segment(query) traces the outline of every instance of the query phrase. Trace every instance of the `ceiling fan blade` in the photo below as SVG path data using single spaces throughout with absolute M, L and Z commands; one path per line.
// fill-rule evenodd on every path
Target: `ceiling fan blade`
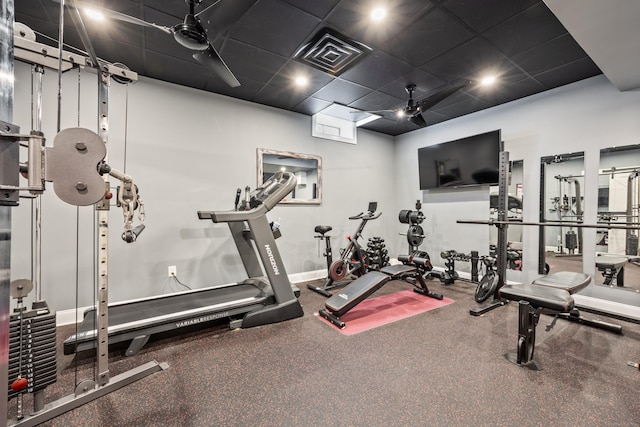
M 145 21 L 141 19 L 118 12 L 109 10 L 102 10 L 102 13 L 106 16 L 116 20 L 146 27 L 150 28 L 154 28 L 162 31 L 168 34 L 172 34 L 172 28 Z
M 350 111 L 350 113 L 355 114 L 359 114 L 366 113 L 373 114 L 392 113 L 397 113 L 397 110 L 369 110 L 365 111 Z
M 426 111 L 430 109 L 437 104 L 441 102 L 445 99 L 457 92 L 471 83 L 471 81 L 467 80 L 461 80 L 450 86 L 418 102 L 419 105 L 422 112 Z
M 99 12 L 105 16 L 106 18 L 120 21 L 151 28 L 155 28 L 171 35 L 172 31 L 171 27 L 164 26 L 149 22 L 112 10 L 100 8 L 88 3 L 76 0 L 66 6 L 82 10 L 85 12 L 92 10 Z M 60 3 L 60 0 L 52 0 L 57 3 Z
M 420 127 L 426 127 L 427 125 L 426 121 L 425 120 L 420 113 L 408 117 L 408 120 L 412 123 Z
M 212 45 L 209 45 L 208 49 L 194 53 L 192 57 L 204 66 L 208 68 L 224 81 L 231 87 L 236 87 L 240 86 L 240 82 L 236 78 Z

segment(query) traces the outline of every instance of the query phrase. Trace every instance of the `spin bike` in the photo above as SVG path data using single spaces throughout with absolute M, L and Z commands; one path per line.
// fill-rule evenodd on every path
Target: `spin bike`
M 349 217 L 350 220 L 359 220 L 361 221 L 356 231 L 353 236 L 348 235 L 347 238 L 349 242 L 346 248 L 342 249 L 340 258 L 334 261 L 332 257 L 330 238 L 326 233 L 332 230 L 332 226 L 316 226 L 314 231 L 319 234 L 314 237 L 325 240 L 325 251 L 324 255 L 326 258 L 328 273 L 327 279 L 323 286 L 315 286 L 311 284 L 307 284 L 307 288 L 328 298 L 332 296 L 331 289 L 344 286 L 351 282 L 354 278 L 359 277 L 368 272 L 369 262 L 368 252 L 361 245 L 358 240 L 362 236 L 362 232 L 368 221 L 377 219 L 381 214 L 380 212 L 376 214 L 377 202 L 370 202 L 366 213 L 362 212 L 354 216 Z

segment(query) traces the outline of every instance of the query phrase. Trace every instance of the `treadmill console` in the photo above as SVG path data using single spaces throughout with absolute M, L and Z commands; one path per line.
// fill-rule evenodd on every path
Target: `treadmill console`
M 279 171 L 273 175 L 261 185 L 252 191 L 248 192 L 248 186 L 245 190 L 245 199 L 238 204 L 239 196 L 237 191 L 236 196 L 236 210 L 223 212 L 215 211 L 198 211 L 198 215 L 199 219 L 210 219 L 214 222 L 225 222 L 242 221 L 256 214 L 263 214 L 269 211 L 295 188 L 296 180 L 294 173 Z

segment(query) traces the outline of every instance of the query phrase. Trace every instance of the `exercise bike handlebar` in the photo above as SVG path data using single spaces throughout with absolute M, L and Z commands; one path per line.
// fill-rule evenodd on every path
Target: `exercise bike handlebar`
M 382 212 L 378 212 L 376 215 L 374 212 L 370 212 L 364 213 L 362 212 L 357 215 L 348 217 L 351 220 L 361 219 L 366 220 L 374 220 L 381 216 Z

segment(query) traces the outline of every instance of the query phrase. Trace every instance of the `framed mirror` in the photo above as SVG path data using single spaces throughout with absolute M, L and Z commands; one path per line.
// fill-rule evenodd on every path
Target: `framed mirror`
M 623 287 L 640 290 L 637 279 L 640 278 L 639 238 L 640 216 L 640 145 L 630 145 L 607 148 L 601 150 L 598 180 L 598 223 L 634 227 L 630 229 L 617 229 L 605 228 L 597 229 L 596 236 L 596 283 L 619 287 Z
M 264 182 L 275 173 L 279 171 L 287 171 L 295 174 L 297 181 L 295 189 L 287 196 L 279 203 L 300 204 L 320 204 L 322 199 L 322 181 L 321 177 L 322 169 L 322 162 L 320 156 L 290 152 L 286 151 L 280 151 L 258 148 L 257 153 L 257 182 L 258 186 Z
M 544 274 L 555 271 L 562 271 L 583 272 L 582 257 L 583 248 L 582 229 L 571 225 L 583 221 L 584 193 L 584 152 L 576 152 L 542 157 L 541 162 L 541 177 L 540 222 L 566 223 L 566 226 L 552 226 L 540 227 L 540 240 L 539 273 Z

